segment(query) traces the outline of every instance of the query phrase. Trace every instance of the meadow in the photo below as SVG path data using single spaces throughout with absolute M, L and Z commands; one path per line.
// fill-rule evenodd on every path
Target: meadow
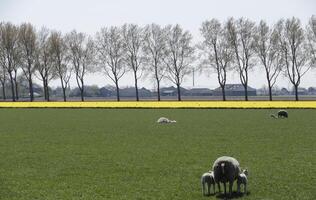
M 249 168 L 249 194 L 238 199 L 275 200 L 307 200 L 316 199 L 316 134 L 316 109 L 289 109 L 289 119 L 272 119 L 270 113 L 276 113 L 277 109 L 67 109 L 41 108 L 33 109 L 1 108 L 0 115 L 0 199 L 16 200 L 24 199 L 28 200 L 41 199 L 49 200 L 68 199 L 97 200 L 101 199 L 126 200 L 180 200 L 219 199 L 218 195 L 203 197 L 201 193 L 200 176 L 209 169 L 216 158 L 223 155 L 233 156 L 239 160 L 241 167 Z M 158 125 L 155 121 L 162 116 L 177 120 L 175 124 Z

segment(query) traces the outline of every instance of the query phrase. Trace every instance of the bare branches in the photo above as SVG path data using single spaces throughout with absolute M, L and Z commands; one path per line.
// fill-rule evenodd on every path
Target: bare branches
M 64 38 L 61 34 L 60 32 L 53 31 L 50 36 L 49 38 L 50 48 L 50 52 L 52 57 L 52 61 L 56 71 L 57 75 L 60 79 L 63 92 L 64 101 L 66 101 L 66 89 L 69 85 L 72 69 L 69 65 L 69 58 L 68 49 Z
M 19 31 L 19 41 L 21 49 L 21 68 L 25 76 L 29 83 L 30 102 L 34 100 L 33 91 L 33 82 L 32 77 L 34 73 L 35 69 L 35 64 L 37 47 L 36 40 L 37 40 L 37 36 L 36 31 L 34 26 L 28 23 L 25 23 L 20 26 Z
M 229 41 L 235 53 L 235 61 L 236 69 L 239 74 L 240 80 L 245 90 L 245 99 L 247 102 L 248 98 L 247 90 L 248 88 L 248 73 L 255 65 L 255 60 L 253 55 L 254 53 L 254 35 L 255 23 L 247 19 L 241 18 L 237 20 L 230 18 L 226 24 L 226 28 L 228 32 L 229 37 Z
M 93 71 L 95 62 L 94 61 L 94 43 L 92 39 L 85 34 L 83 33 L 77 33 L 75 30 L 70 33 L 66 35 L 66 39 L 69 51 L 69 56 L 72 63 L 76 79 L 77 84 L 81 94 L 81 100 L 84 101 L 84 76 L 88 73 Z
M 293 85 L 295 92 L 295 97 L 298 101 L 298 88 L 301 82 L 301 80 L 305 73 L 309 70 L 311 66 L 306 65 L 308 61 L 308 54 L 305 53 L 306 47 L 306 42 L 305 38 L 304 31 L 301 26 L 300 19 L 294 18 L 288 19 L 284 22 L 282 19 L 277 23 L 276 28 L 279 40 L 279 43 L 281 47 L 283 59 L 284 59 L 286 72 L 288 78 Z
M 123 37 L 121 28 L 117 27 L 112 27 L 108 28 L 102 28 L 100 32 L 97 33 L 96 38 L 96 43 L 98 62 L 103 69 L 106 75 L 114 82 L 116 86 L 117 96 L 117 100 L 120 101 L 119 90 L 119 81 L 126 71 L 125 60 L 126 51 Z
M 163 78 L 164 77 L 166 72 L 166 68 L 164 62 L 163 62 L 165 58 L 166 54 L 166 42 L 167 30 L 156 24 L 150 24 L 152 25 L 147 25 L 145 28 L 145 36 L 143 49 L 147 57 L 146 61 L 148 66 L 146 70 L 155 80 L 157 85 L 157 96 L 159 102 L 160 100 L 160 83 Z
M 167 54 L 164 62 L 166 64 L 168 72 L 167 78 L 175 84 L 176 84 L 178 91 L 178 100 L 181 101 L 180 87 L 184 77 L 191 72 L 190 66 L 194 59 L 194 48 L 191 43 L 192 43 L 192 35 L 188 31 L 184 31 L 179 24 L 175 26 L 168 26 L 167 43 Z
M 261 21 L 259 25 L 256 29 L 255 42 L 255 50 L 262 66 L 264 67 L 268 84 L 269 90 L 269 97 L 271 102 L 272 100 L 272 89 L 275 84 L 278 77 L 283 68 L 283 58 L 280 51 L 280 46 L 278 45 L 279 35 L 277 34 L 277 30 L 273 30 L 263 21 Z
M 202 34 L 203 38 L 203 42 L 200 46 L 202 53 L 201 67 L 203 68 L 214 70 L 216 71 L 219 83 L 222 89 L 223 100 L 226 101 L 225 90 L 226 80 L 227 76 L 227 72 L 231 69 L 231 65 L 233 57 L 233 52 L 228 41 L 228 35 L 227 30 L 222 28 L 220 22 L 216 19 L 211 19 L 213 20 L 203 22 L 202 26 L 200 30 Z
M 124 41 L 124 47 L 126 50 L 126 54 L 125 59 L 126 63 L 129 67 L 133 73 L 134 77 L 136 94 L 136 100 L 139 101 L 138 88 L 138 79 L 141 77 L 145 60 L 145 56 L 143 51 L 144 37 L 144 32 L 143 28 L 139 27 L 138 25 L 132 24 L 124 24 L 122 28 L 122 33 Z

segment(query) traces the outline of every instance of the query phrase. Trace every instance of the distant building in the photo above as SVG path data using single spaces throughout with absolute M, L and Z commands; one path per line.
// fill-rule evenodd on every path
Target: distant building
M 290 93 L 286 88 L 282 88 L 279 93 L 279 95 L 290 95 Z
M 306 88 L 300 87 L 298 89 L 298 95 L 308 95 L 308 90 Z M 293 94 L 295 94 L 295 90 L 293 88 L 292 93 Z
M 136 97 L 136 91 L 135 87 L 128 87 L 126 88 L 120 89 L 120 96 L 123 97 Z M 151 97 L 152 95 L 151 91 L 143 87 L 144 88 L 139 88 L 138 91 L 139 97 Z
M 245 94 L 244 86 L 241 84 L 226 84 L 225 87 L 225 95 L 228 96 L 244 96 Z M 253 88 L 249 86 L 248 85 L 247 90 L 248 96 L 255 96 L 257 95 L 256 91 L 257 90 Z M 222 96 L 222 89 L 220 86 L 213 91 L 213 96 Z
M 316 87 L 309 87 L 308 90 L 308 94 L 311 95 L 316 95 Z
M 177 96 L 178 94 L 177 88 L 176 88 L 173 86 L 169 87 L 165 87 L 160 89 L 161 96 Z M 181 95 L 182 95 L 186 94 L 188 90 L 184 88 L 180 87 L 180 91 Z
M 212 90 L 211 90 L 207 88 L 193 88 L 189 90 L 187 90 L 187 93 L 186 91 L 185 95 L 192 96 L 212 96 Z
M 106 88 L 107 87 L 103 87 L 101 88 L 100 89 L 100 96 L 103 97 L 109 97 L 113 95 L 114 94 L 115 96 L 116 92 L 117 91 L 112 91 Z

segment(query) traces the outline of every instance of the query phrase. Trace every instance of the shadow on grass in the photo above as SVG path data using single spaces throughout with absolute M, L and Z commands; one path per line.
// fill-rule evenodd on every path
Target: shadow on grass
M 247 192 L 245 195 L 244 193 L 232 192 L 232 194 L 233 195 L 229 196 L 228 192 L 225 196 L 224 193 L 217 194 L 216 197 L 216 198 L 221 199 L 238 199 L 244 197 L 242 196 L 246 196 L 250 195 L 250 192 Z

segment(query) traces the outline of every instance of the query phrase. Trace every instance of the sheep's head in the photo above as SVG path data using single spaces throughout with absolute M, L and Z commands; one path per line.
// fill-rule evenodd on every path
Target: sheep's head
M 225 173 L 225 169 L 224 171 L 225 167 L 225 163 L 221 163 L 220 166 L 223 174 Z
M 248 176 L 248 169 L 244 169 L 242 172 L 247 176 Z

